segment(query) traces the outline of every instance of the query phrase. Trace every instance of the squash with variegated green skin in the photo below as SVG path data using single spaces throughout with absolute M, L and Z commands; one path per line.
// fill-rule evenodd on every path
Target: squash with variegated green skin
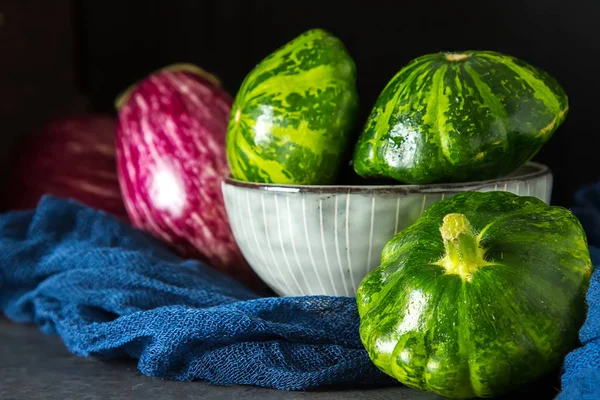
M 346 157 L 351 155 L 350 142 L 358 99 L 355 83 L 356 77 L 355 65 L 341 41 L 324 30 L 314 29 L 304 33 L 274 52 L 257 65 L 245 78 L 236 96 L 231 113 L 227 134 L 227 157 L 233 178 L 244 181 L 285 184 L 334 184 Z
M 550 138 L 566 117 L 568 109 L 568 100 L 564 91 L 554 78 L 545 72 L 519 59 L 492 51 L 469 51 L 462 53 L 437 53 L 419 57 L 400 70 L 382 91 L 355 147 L 353 162 L 355 171 L 364 178 L 390 178 L 403 183 L 422 184 L 438 182 L 463 182 L 501 177 L 515 170 L 533 157 Z
M 537 378 L 559 365 L 566 353 L 576 345 L 578 331 L 586 315 L 585 297 L 592 268 L 585 234 L 577 218 L 566 209 L 547 205 L 535 197 L 522 197 L 504 192 L 474 192 L 461 194 L 432 205 L 417 222 L 397 234 L 384 248 L 380 267 L 368 274 L 360 284 L 357 295 L 361 339 L 375 365 L 408 386 L 454 398 L 483 397 L 498 395 Z

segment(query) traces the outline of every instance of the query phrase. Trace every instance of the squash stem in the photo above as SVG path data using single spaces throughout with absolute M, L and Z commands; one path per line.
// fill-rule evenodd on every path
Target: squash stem
M 470 57 L 469 56 L 468 54 L 458 53 L 447 53 L 445 57 L 447 61 L 454 62 L 456 62 L 464 60 Z
M 440 230 L 442 238 L 444 242 L 446 253 L 440 263 L 445 269 L 447 273 L 456 274 L 460 276 L 465 280 L 470 281 L 474 272 L 482 266 L 486 264 L 484 257 L 484 250 L 479 247 L 477 236 L 465 215 L 457 213 L 446 214 L 443 220 L 443 224 Z

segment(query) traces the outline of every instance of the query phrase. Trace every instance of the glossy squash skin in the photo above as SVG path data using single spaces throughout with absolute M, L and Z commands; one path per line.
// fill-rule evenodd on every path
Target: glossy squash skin
M 507 192 L 462 193 L 431 206 L 417 222 L 396 235 L 383 249 L 381 265 L 363 280 L 358 290 L 357 301 L 361 321 L 360 336 L 372 360 L 377 367 L 410 387 L 433 392 L 452 398 L 487 397 L 498 395 L 537 378 L 559 365 L 568 351 L 576 345 L 578 331 L 586 315 L 585 297 L 592 268 L 585 234 L 577 218 L 563 207 L 552 207 L 533 197 L 520 197 Z
M 422 184 L 441 182 L 463 182 L 501 177 L 515 170 L 533 157 L 550 138 L 566 117 L 568 110 L 568 99 L 563 89 L 554 78 L 547 73 L 517 58 L 491 51 L 468 51 L 461 53 L 436 53 L 419 57 L 400 70 L 384 89 L 375 104 L 354 150 L 353 164 L 358 175 L 367 178 L 390 178 L 403 183 Z
M 262 61 L 247 75 L 236 96 L 229 121 L 227 136 L 227 157 L 233 178 L 244 181 L 285 184 L 335 184 L 344 161 L 351 155 L 353 128 L 358 101 L 355 64 L 340 40 L 324 30 L 314 29 L 302 34 L 274 52 Z

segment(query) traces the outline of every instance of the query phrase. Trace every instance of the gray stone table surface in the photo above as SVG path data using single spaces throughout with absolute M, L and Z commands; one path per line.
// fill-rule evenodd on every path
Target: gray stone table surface
M 443 399 L 442 397 L 404 387 L 369 389 L 334 389 L 315 391 L 289 392 L 246 386 L 220 387 L 201 382 L 174 382 L 144 376 L 137 370 L 135 361 L 101 362 L 74 356 L 67 351 L 59 337 L 43 335 L 36 326 L 14 324 L 0 315 L 0 400 L 105 400 L 138 399 L 148 400 L 213 399 L 228 399 L 239 400 L 254 399 L 269 400 L 273 399 L 306 400 L 336 399 L 353 400 L 371 399 L 376 400 L 420 400 Z M 554 379 L 547 379 L 503 397 L 507 399 L 550 399 L 556 396 L 558 382 Z

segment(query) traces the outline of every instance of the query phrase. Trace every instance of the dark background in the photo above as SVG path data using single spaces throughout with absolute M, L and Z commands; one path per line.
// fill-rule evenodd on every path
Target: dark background
M 403 65 L 413 58 L 430 52 L 475 49 L 500 51 L 523 59 L 551 73 L 562 84 L 570 98 L 570 111 L 566 121 L 535 159 L 550 166 L 555 176 L 553 199 L 554 204 L 570 205 L 574 191 L 581 185 L 600 179 L 600 165 L 597 154 L 600 132 L 595 122 L 600 106 L 597 96 L 600 86 L 600 2 L 596 0 L 582 1 L 552 0 L 460 2 L 454 1 L 358 1 L 210 0 L 131 1 L 123 0 L 54 1 L 0 0 L 0 12 L 9 7 L 20 10 L 23 19 L 19 24 L 23 36 L 38 35 L 37 48 L 19 47 L 18 59 L 8 61 L 24 82 L 29 82 L 21 71 L 24 67 L 40 83 L 22 103 L 23 115 L 17 118 L 19 103 L 13 104 L 9 127 L 24 138 L 29 127 L 61 111 L 75 109 L 85 99 L 87 109 L 112 113 L 114 97 L 131 83 L 158 68 L 176 62 L 192 62 L 217 75 L 233 96 L 245 75 L 266 55 L 305 30 L 316 27 L 327 29 L 343 41 L 357 64 L 358 84 L 361 106 L 358 122 L 359 130 L 381 89 Z M 73 98 L 60 100 L 70 89 L 63 84 L 70 76 L 74 90 Z M 37 118 L 29 118 L 33 97 L 40 112 Z M 9 18 L 5 18 L 4 31 L 11 27 Z M 18 87 L 19 80 L 4 77 Z M 4 28 L 0 24 L 0 46 Z M 62 37 L 52 39 L 61 31 Z

